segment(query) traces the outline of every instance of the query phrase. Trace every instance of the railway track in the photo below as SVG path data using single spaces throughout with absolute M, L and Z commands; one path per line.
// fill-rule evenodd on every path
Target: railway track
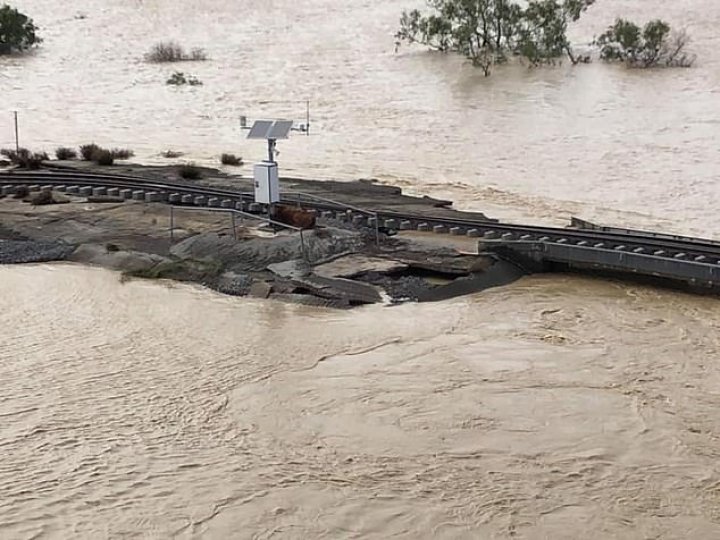
M 474 220 L 434 217 L 373 209 L 351 209 L 341 203 L 284 194 L 281 201 L 290 204 L 300 204 L 318 211 L 321 219 L 339 219 L 361 226 L 380 226 L 388 229 L 428 231 L 440 234 L 461 235 L 482 239 L 489 245 L 519 243 L 554 244 L 613 251 L 705 265 L 720 265 L 720 242 L 711 240 L 613 228 L 561 228 L 503 223 L 487 220 Z M 26 172 L 0 173 L 0 191 L 11 194 L 16 186 L 24 185 L 33 190 L 50 189 L 88 195 L 115 195 L 130 199 L 190 206 L 205 206 L 243 210 L 262 214 L 267 209 L 255 201 L 253 193 L 180 182 L 163 181 L 131 176 L 74 172 Z

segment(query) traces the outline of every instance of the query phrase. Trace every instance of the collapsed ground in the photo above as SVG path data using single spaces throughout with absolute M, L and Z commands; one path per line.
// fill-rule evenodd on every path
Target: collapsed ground
M 65 194 L 36 192 L 11 194 L 0 199 L 0 264 L 39 262 L 63 260 L 98 265 L 123 272 L 123 278 L 162 278 L 196 282 L 227 294 L 269 297 L 296 302 L 342 307 L 368 303 L 439 300 L 478 290 L 516 278 L 516 272 L 477 251 L 477 243 L 467 238 L 440 237 L 416 232 L 390 236 L 382 234 L 378 245 L 373 231 L 355 228 L 339 220 L 324 221 L 302 233 L 270 228 L 261 219 L 236 220 L 234 230 L 229 214 L 208 213 L 174 208 L 174 227 L 171 235 L 169 207 L 165 204 L 132 202 L 100 197 L 78 197 Z M 406 196 L 397 188 L 376 185 L 370 181 L 334 182 L 283 180 L 282 189 L 306 192 L 364 208 L 398 210 L 441 217 L 459 215 L 447 201 Z M 131 165 L 102 171 L 176 181 L 174 168 Z M 197 183 L 250 191 L 251 179 L 229 176 L 207 169 Z M 461 214 L 465 217 L 485 217 L 480 214 Z

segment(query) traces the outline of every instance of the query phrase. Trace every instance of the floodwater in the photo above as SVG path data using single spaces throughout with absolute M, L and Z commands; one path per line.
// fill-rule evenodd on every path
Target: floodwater
M 713 236 L 720 227 L 720 215 L 708 202 L 719 197 L 720 111 L 720 6 L 716 0 L 603 0 L 590 10 L 572 35 L 580 50 L 619 15 L 641 21 L 660 16 L 690 33 L 698 62 L 692 70 L 633 71 L 600 63 L 533 70 L 517 67 L 501 68 L 489 80 L 459 60 L 403 46 L 396 55 L 393 36 L 401 10 L 423 5 L 422 0 L 215 0 L 200 3 L 187 0 L 16 0 L 12 3 L 36 18 L 46 42 L 31 57 L 0 59 L 0 147 L 13 144 L 11 110 L 19 109 L 22 144 L 38 149 L 96 141 L 102 145 L 131 147 L 143 161 L 162 162 L 157 154 L 168 149 L 187 152 L 185 159 L 216 164 L 221 152 L 235 151 L 251 164 L 265 157 L 264 143 L 247 141 L 239 128 L 239 116 L 305 118 L 305 99 L 311 100 L 312 137 L 295 136 L 279 144 L 281 166 L 286 174 L 344 178 L 373 177 L 420 192 L 452 197 L 461 206 L 515 219 L 557 221 L 576 214 L 623 225 L 648 226 Z M 152 43 L 173 38 L 189 48 L 205 47 L 211 61 L 160 66 L 142 62 Z M 198 76 L 204 86 L 178 89 L 163 83 L 175 69 Z
M 84 537 L 381 538 L 712 538 L 720 536 L 719 391 L 720 315 L 717 300 L 582 278 L 542 276 L 451 302 L 337 312 L 272 302 L 223 297 L 197 287 L 120 280 L 112 272 L 69 265 L 0 267 L 0 538 Z M 720 237 L 720 215 L 712 203 L 718 196 L 720 145 L 720 7 L 715 0 L 602 0 L 572 33 L 577 44 L 587 43 L 618 15 L 643 20 L 660 16 L 690 32 L 699 63 L 690 70 L 631 71 L 598 63 L 533 70 L 506 66 L 487 79 L 458 60 L 403 46 L 396 54 L 392 37 L 400 11 L 421 2 L 373 0 L 220 0 L 202 3 L 185 0 L 14 0 L 40 24 L 45 44 L 30 56 L 0 59 L 0 147 L 13 144 L 10 110 L 20 110 L 20 142 L 36 150 L 88 142 L 133 148 L 141 161 L 159 164 L 161 150 L 184 150 L 186 160 L 214 164 L 220 152 L 235 151 L 251 163 L 264 157 L 263 143 L 245 141 L 237 117 L 304 117 L 304 99 L 311 100 L 313 135 L 280 142 L 280 164 L 288 174 L 339 178 L 374 177 L 412 191 L 456 199 L 459 206 L 513 219 L 563 223 L 571 214 L 616 224 Z M 208 50 L 211 61 L 176 66 L 204 81 L 201 87 L 178 89 L 163 85 L 175 67 L 145 64 L 142 55 L 161 38 Z
M 581 530 L 584 538 L 716 538 L 720 535 L 719 404 L 720 315 L 716 300 L 577 278 L 533 278 L 467 298 L 441 303 L 369 308 L 344 312 L 225 297 L 194 287 L 137 281 L 124 284 L 110 271 L 65 265 L 0 268 L 0 312 L 0 538 L 134 537 L 283 538 L 577 538 Z

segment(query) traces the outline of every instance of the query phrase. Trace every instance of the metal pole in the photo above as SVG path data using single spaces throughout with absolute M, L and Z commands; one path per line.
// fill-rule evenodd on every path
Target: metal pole
M 231 219 L 232 223 L 233 237 L 236 242 L 237 240 L 237 233 L 236 228 L 235 213 L 233 212 L 231 212 Z
M 18 119 L 18 112 L 14 110 L 14 119 L 15 135 L 15 139 L 16 153 L 19 153 L 19 140 Z
M 380 241 L 379 220 L 378 215 L 379 214 L 375 213 L 375 227 L 376 245 L 378 246 L 380 245 Z
M 304 261 L 309 262 L 308 259 L 306 251 L 304 238 L 303 231 L 301 228 L 300 233 L 301 245 L 301 249 Z
M 310 102 L 308 99 L 306 102 L 306 136 L 309 136 L 310 132 Z
M 171 204 L 170 207 L 170 245 L 171 247 L 174 241 L 174 208 Z

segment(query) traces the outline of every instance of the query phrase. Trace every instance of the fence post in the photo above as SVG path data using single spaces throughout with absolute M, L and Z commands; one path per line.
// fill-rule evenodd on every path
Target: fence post
M 301 249 L 303 257 L 304 262 L 309 262 L 307 254 L 306 249 L 304 238 L 303 229 L 300 229 Z
M 379 248 L 380 242 L 380 241 L 379 218 L 377 212 L 375 214 L 375 228 L 376 246 L 378 246 Z
M 174 242 L 174 208 L 171 204 L 170 207 L 170 246 L 171 248 Z
M 19 139 L 18 118 L 18 112 L 14 110 L 14 121 L 15 135 L 15 139 L 16 153 L 19 153 Z

